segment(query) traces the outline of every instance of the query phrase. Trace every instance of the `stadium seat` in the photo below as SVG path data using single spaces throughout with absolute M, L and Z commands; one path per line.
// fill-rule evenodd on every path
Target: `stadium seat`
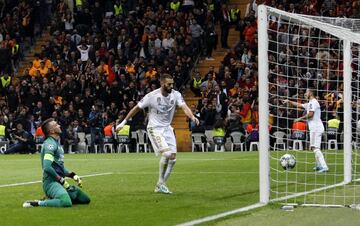
M 146 152 L 147 154 L 148 146 L 148 138 L 146 130 L 140 129 L 136 131 L 136 151 L 138 154 L 140 150 L 140 146 L 143 146 L 145 154 Z M 150 153 L 150 148 L 149 151 Z
M 231 134 L 230 132 L 231 144 L 231 152 L 233 152 L 236 147 L 236 146 L 240 146 L 240 150 L 242 151 L 246 150 L 244 149 L 245 145 L 243 145 L 246 143 L 241 141 L 243 140 L 245 141 L 245 135 L 243 133 L 239 132 L 232 132 Z
M 42 146 L 45 139 L 43 136 L 36 136 L 35 139 L 35 145 L 36 151 L 41 151 Z
M 285 133 L 281 131 L 276 131 L 278 132 L 274 132 L 273 136 L 274 136 L 276 140 L 274 144 L 273 149 L 274 150 L 278 147 L 276 146 L 281 146 L 282 148 L 282 150 L 286 150 L 286 143 L 284 141 L 285 137 L 286 139 L 286 135 Z
M 303 150 L 303 141 L 301 140 L 294 140 L 293 143 L 293 150 Z
M 91 134 L 87 134 L 85 135 L 87 142 L 87 147 L 86 149 L 88 154 L 90 152 L 91 144 Z M 95 148 L 94 152 L 97 154 L 99 146 L 97 145 L 99 144 L 95 144 L 94 146 Z
M 305 132 L 303 131 L 293 131 L 291 138 L 292 140 L 293 138 L 293 150 L 303 150 L 303 142 L 306 138 Z
M 338 144 L 337 140 L 338 136 L 338 129 L 336 128 L 328 127 L 326 133 L 327 145 L 327 149 L 330 150 L 337 150 L 338 148 Z
M 131 141 L 129 136 L 123 135 L 118 135 L 116 138 L 118 143 L 117 150 L 118 153 L 121 153 L 123 148 L 124 146 L 125 148 L 126 153 L 129 153 L 129 146 L 128 146 Z
M 224 152 L 225 150 L 225 137 L 221 136 L 214 136 L 213 139 L 215 146 L 215 147 L 214 151 L 217 152 Z
M 249 151 L 253 151 L 253 150 L 255 147 L 256 145 L 256 150 L 259 150 L 259 142 L 257 141 L 253 141 L 255 142 L 250 142 L 250 146 Z
M 131 139 L 135 139 L 136 141 L 137 137 L 136 131 L 131 131 L 131 135 L 130 133 Z
M 70 154 L 74 154 L 73 149 L 74 144 L 69 144 L 68 147 L 68 153 Z
M 336 139 L 330 139 L 328 140 L 327 149 L 330 150 L 337 150 L 338 148 L 338 143 Z
M 104 139 L 104 152 L 107 153 L 107 148 L 111 149 L 110 150 L 110 153 L 113 153 L 114 152 L 114 148 L 113 139 L 112 137 L 105 136 Z
M 211 149 L 212 151 L 212 147 L 214 143 L 213 142 L 213 137 L 212 133 L 213 135 L 213 130 L 205 130 L 205 135 L 207 143 L 206 146 L 207 150 Z
M 76 148 L 76 151 L 81 153 L 86 152 L 87 154 L 87 147 L 86 143 L 85 134 L 84 132 L 78 132 L 77 134 L 79 141 Z
M 201 147 L 201 151 L 203 152 L 207 151 L 207 146 L 206 148 L 207 143 L 206 141 L 206 137 L 204 133 L 193 133 L 191 134 L 192 142 L 192 152 L 194 152 L 196 147 L 197 146 Z

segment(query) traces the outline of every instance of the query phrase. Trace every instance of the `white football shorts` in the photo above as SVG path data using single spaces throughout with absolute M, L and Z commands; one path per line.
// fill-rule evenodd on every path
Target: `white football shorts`
M 322 132 L 314 132 L 310 131 L 310 148 L 313 147 L 320 149 L 321 149 Z
M 176 141 L 174 131 L 174 129 L 170 126 L 166 127 L 149 127 L 147 128 L 148 136 L 151 142 L 153 148 L 156 155 L 158 155 L 168 149 L 170 149 L 170 153 L 176 153 L 177 151 Z

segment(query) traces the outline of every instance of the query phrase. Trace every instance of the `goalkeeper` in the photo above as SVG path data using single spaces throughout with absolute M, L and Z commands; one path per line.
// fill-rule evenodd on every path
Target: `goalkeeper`
M 43 189 L 48 199 L 41 201 L 36 200 L 30 201 L 26 201 L 23 205 L 24 208 L 41 206 L 46 207 L 70 207 L 74 204 L 86 204 L 90 203 L 90 198 L 79 188 L 82 187 L 82 182 L 79 176 L 74 173 L 67 170 L 64 166 L 64 152 L 58 141 L 61 130 L 60 125 L 51 118 L 44 121 L 41 127 L 46 137 L 41 151 L 41 155 L 43 174 Z M 75 186 L 69 184 L 65 179 L 65 177 L 70 177 L 76 181 L 79 187 Z

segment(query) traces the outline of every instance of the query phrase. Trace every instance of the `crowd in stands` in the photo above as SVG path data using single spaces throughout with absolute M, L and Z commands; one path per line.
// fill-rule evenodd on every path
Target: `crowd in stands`
M 239 42 L 235 47 L 228 50 L 218 71 L 211 67 L 206 75 L 195 74 L 190 85 L 194 95 L 203 97 L 198 105 L 191 107 L 203 123 L 204 128 L 194 128 L 194 124 L 189 126 L 197 132 L 212 129 L 217 120 L 225 120 L 224 129 L 227 135 L 235 130 L 246 135 L 247 147 L 249 142 L 258 140 L 258 125 L 259 121 L 258 106 L 258 89 L 257 85 L 258 79 L 257 22 L 257 5 L 264 4 L 290 12 L 318 16 L 324 16 L 348 18 L 360 18 L 360 1 L 333 0 L 315 1 L 317 0 L 301 1 L 264 0 L 249 1 L 244 18 L 239 18 L 234 25 L 239 32 Z M 297 74 L 289 72 L 291 67 L 280 66 L 275 64 L 270 64 L 269 87 L 270 92 L 277 97 L 270 99 L 272 106 L 279 106 L 270 108 L 270 124 L 269 129 L 271 134 L 277 131 L 283 131 L 287 134 L 292 134 L 293 131 L 302 130 L 305 134 L 306 128 L 306 122 L 294 122 L 294 120 L 304 114 L 303 109 L 290 109 L 282 104 L 281 99 L 291 99 L 305 102 L 304 94 L 307 87 L 320 91 L 316 93 L 323 112 L 322 118 L 327 128 L 334 127 L 339 135 L 342 130 L 343 115 L 342 102 L 342 62 L 330 64 L 332 70 L 337 72 L 326 77 L 326 68 L 320 67 L 316 70 L 308 70 L 303 66 L 298 66 L 304 70 Z M 299 50 L 294 46 L 290 45 L 290 49 L 278 54 L 270 54 L 270 60 L 282 64 L 281 59 L 286 60 L 286 54 L 308 56 L 314 68 L 325 61 L 319 58 L 325 57 L 337 59 L 339 52 L 333 51 L 325 52 L 321 42 L 326 42 L 326 39 L 311 40 L 311 48 Z M 280 40 L 282 36 L 269 33 L 269 37 L 272 41 L 285 43 L 292 40 L 286 39 Z M 231 11 L 222 10 L 222 18 L 226 20 Z M 326 82 L 319 82 L 319 72 L 323 73 L 324 79 L 331 80 Z M 277 30 L 278 23 L 274 22 L 270 25 L 270 29 Z M 294 28 L 293 32 L 295 39 L 300 32 Z M 319 31 L 313 32 L 311 36 L 320 37 Z M 338 43 L 332 43 L 331 49 L 337 49 Z M 284 26 L 278 30 L 287 32 L 288 27 Z M 273 49 L 270 42 L 270 51 L 274 53 L 278 49 Z M 299 45 L 304 45 L 308 40 L 303 40 Z M 287 62 L 291 65 L 297 65 L 293 62 Z M 355 113 L 357 104 L 353 104 Z M 212 135 L 216 136 L 217 128 Z M 352 125 L 354 131 L 357 125 Z M 300 139 L 305 139 L 302 133 Z M 271 139 L 271 143 L 274 143 L 275 139 Z M 307 76 L 297 77 L 302 74 Z M 303 65 L 307 65 L 305 61 Z
M 59 122 L 63 130 L 61 141 L 66 146 L 67 140 L 80 130 L 92 134 L 93 141 L 104 136 L 103 128 L 118 121 L 147 93 L 159 87 L 159 75 L 166 72 L 174 76 L 176 90 L 183 90 L 187 81 L 190 80 L 190 73 L 198 56 L 210 52 L 205 37 L 210 34 L 219 16 L 217 12 L 226 1 L 124 1 L 117 0 L 97 1 L 71 0 L 35 1 L 21 0 L 3 3 L 14 18 L 8 19 L 6 14 L 3 19 L 3 29 L 15 29 L 17 24 L 21 29 L 13 35 L 8 30 L 4 30 L 4 43 L 19 33 L 21 41 L 29 36 L 33 37 L 44 28 L 49 26 L 51 38 L 35 55 L 34 59 L 22 74 L 18 74 L 19 79 L 17 83 L 2 83 L 1 91 L 5 97 L 1 106 L 1 118 L 8 131 L 16 130 L 17 124 L 22 124 L 25 131 L 34 136 L 36 129 L 45 118 L 52 117 Z M 145 127 L 145 114 L 141 111 L 130 123 L 133 130 Z M 16 64 L 3 73 L 3 78 L 12 78 L 17 72 Z M 14 22 L 5 27 L 7 20 Z M 29 28 L 20 27 L 28 23 Z M 3 63 L 4 68 L 9 62 Z M 7 51 L 11 47 L 6 46 Z
M 201 129 L 189 124 L 191 131 L 213 129 L 215 124 L 224 127 L 227 135 L 232 131 L 256 133 L 258 128 L 257 45 L 257 5 L 264 3 L 271 6 L 291 12 L 327 16 L 358 17 L 360 12 L 360 1 L 311 0 L 302 2 L 290 0 L 250 0 L 244 17 L 240 18 L 240 10 L 227 5 L 227 1 L 215 0 L 184 1 L 174 0 L 133 1 L 117 0 L 42 0 L 36 1 L 24 0 L 0 2 L 2 9 L 2 19 L 0 27 L 0 40 L 1 94 L 5 97 L 1 105 L 0 124 L 5 125 L 7 131 L 14 131 L 20 123 L 24 130 L 33 136 L 41 121 L 49 117 L 55 118 L 60 124 L 63 130 L 61 140 L 65 147 L 69 140 L 73 141 L 79 131 L 91 133 L 93 141 L 104 136 L 103 127 L 116 124 L 147 93 L 159 87 L 158 74 L 167 73 L 173 75 L 178 90 L 183 91 L 188 83 L 195 96 L 202 97 L 198 104 L 190 107 L 202 123 Z M 17 75 L 17 62 L 21 56 L 22 46 L 27 39 L 29 43 L 49 25 L 51 39 L 42 47 L 23 74 L 18 74 L 20 78 L 18 83 L 5 82 Z M 219 38 L 221 47 L 227 49 L 221 67 L 217 70 L 212 66 L 204 76 L 195 70 L 192 76 L 191 72 L 199 55 L 210 61 Z M 140 112 L 129 123 L 132 131 L 146 126 L 145 112 Z M 227 39 L 230 27 L 235 27 L 239 34 L 239 43 L 234 47 L 228 46 Z M 221 33 L 217 34 L 214 27 L 219 23 L 221 28 Z M 277 110 L 276 115 L 283 113 Z

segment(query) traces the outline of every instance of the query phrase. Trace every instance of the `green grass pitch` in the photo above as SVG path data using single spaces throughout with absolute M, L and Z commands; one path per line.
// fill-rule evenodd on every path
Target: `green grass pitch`
M 110 174 L 88 177 L 83 178 L 83 190 L 89 194 L 92 200 L 91 204 L 87 206 L 76 206 L 67 209 L 45 208 L 36 208 L 26 209 L 22 208 L 22 203 L 26 200 L 43 198 L 41 183 L 13 186 L 6 185 L 25 182 L 40 181 L 41 177 L 40 159 L 39 155 L 24 155 L 0 156 L 0 226 L 31 225 L 84 225 L 88 226 L 97 225 L 174 225 L 250 205 L 258 202 L 259 192 L 258 179 L 258 152 L 251 152 L 226 153 L 179 153 L 173 173 L 168 182 L 168 186 L 175 193 L 171 195 L 157 194 L 153 192 L 158 175 L 158 158 L 151 154 L 127 154 L 65 155 L 65 163 L 67 168 L 76 172 L 80 175 L 88 175 L 104 173 Z M 280 204 L 272 204 L 265 207 L 203 224 L 206 225 L 282 225 L 284 221 L 288 225 L 356 225 L 360 216 L 360 212 L 349 209 L 328 209 L 298 208 L 293 212 L 280 211 Z

